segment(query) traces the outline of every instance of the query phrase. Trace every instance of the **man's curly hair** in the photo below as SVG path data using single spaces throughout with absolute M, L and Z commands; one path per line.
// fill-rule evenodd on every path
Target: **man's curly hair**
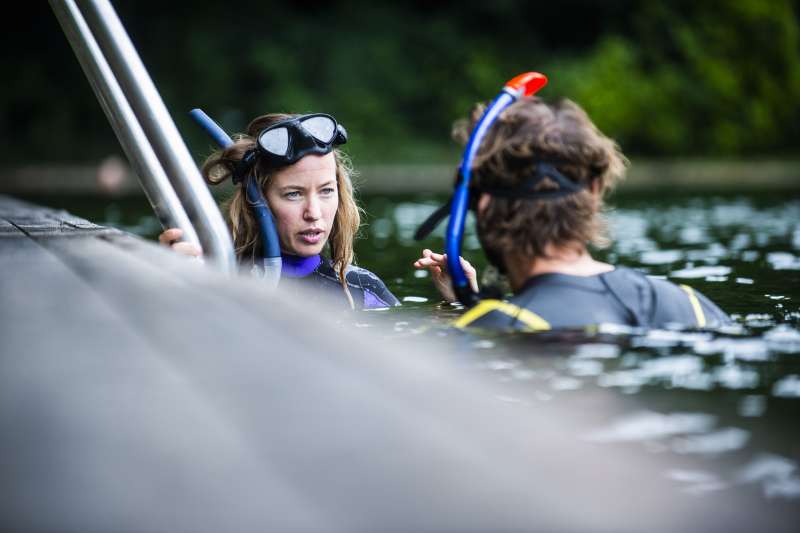
M 489 130 L 474 161 L 472 184 L 477 189 L 507 189 L 520 188 L 539 162 L 549 163 L 566 177 L 582 187 L 581 191 L 552 199 L 536 199 L 493 197 L 478 218 L 478 235 L 489 256 L 501 257 L 511 254 L 526 258 L 548 257 L 546 252 L 551 245 L 557 247 L 592 244 L 599 246 L 608 245 L 605 220 L 602 215 L 604 193 L 610 190 L 624 175 L 628 163 L 616 143 L 598 130 L 582 108 L 566 99 L 550 105 L 536 96 L 519 100 L 504 110 Z M 465 142 L 486 107 L 482 103 L 473 109 L 471 122 L 461 121 L 454 126 L 454 138 Z M 539 192 L 558 189 L 560 185 L 554 180 L 545 177 L 533 190 Z M 601 194 L 593 194 L 593 185 L 598 190 Z

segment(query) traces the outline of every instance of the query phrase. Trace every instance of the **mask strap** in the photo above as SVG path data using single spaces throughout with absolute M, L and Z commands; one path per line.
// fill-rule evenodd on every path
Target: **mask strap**
M 494 197 L 549 200 L 567 196 L 582 191 L 586 186 L 579 185 L 567 178 L 550 163 L 546 162 L 541 162 L 535 165 L 534 170 L 520 186 L 512 188 L 489 187 L 478 189 L 471 185 L 473 201 L 477 200 L 477 194 L 482 192 L 487 193 Z M 451 196 L 446 203 L 437 209 L 423 221 L 414 234 L 414 239 L 418 241 L 426 238 L 443 220 L 449 216 L 452 206 L 453 197 Z M 559 189 L 542 191 L 534 191 L 535 187 L 545 178 L 549 178 L 559 183 Z
M 232 174 L 232 181 L 235 185 L 243 182 L 254 166 L 256 159 L 256 148 L 247 151 L 237 163 Z
M 541 162 L 536 164 L 532 173 L 527 177 L 523 183 L 516 187 L 511 188 L 507 187 L 492 187 L 479 189 L 482 191 L 489 194 L 494 197 L 532 199 L 555 199 L 577 193 L 584 189 L 585 187 L 567 178 L 553 166 L 549 163 Z M 559 189 L 540 191 L 534 190 L 546 177 L 558 183 Z

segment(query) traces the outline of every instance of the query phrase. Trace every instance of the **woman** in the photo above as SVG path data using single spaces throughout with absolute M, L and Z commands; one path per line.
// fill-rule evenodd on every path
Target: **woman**
M 607 245 L 602 214 L 604 195 L 622 178 L 627 162 L 615 143 L 599 131 L 579 105 L 567 100 L 551 105 L 535 97 L 522 98 L 501 112 L 484 139 L 474 163 L 471 189 L 480 242 L 490 261 L 506 276 L 514 294 L 506 301 L 485 299 L 464 314 L 454 325 L 498 329 L 542 330 L 610 323 L 647 327 L 663 327 L 674 324 L 697 327 L 720 326 L 731 322 L 727 315 L 703 295 L 687 286 L 678 286 L 664 280 L 651 278 L 631 269 L 597 261 L 588 253 L 587 244 Z M 430 270 L 435 283 L 446 300 L 454 301 L 445 256 L 426 249 L 413 266 Z M 462 265 L 474 290 L 478 291 L 475 269 L 462 259 Z M 463 126 L 455 133 L 465 140 L 469 129 Z M 482 108 L 475 109 L 472 127 L 482 114 Z
M 212 154 L 202 168 L 204 178 L 211 184 L 216 185 L 230 178 L 236 183 L 241 183 L 224 206 L 232 233 L 237 258 L 247 271 L 256 269 L 264 252 L 257 219 L 245 190 L 247 178 L 255 179 L 273 215 L 279 240 L 282 262 L 281 287 L 291 283 L 313 286 L 323 291 L 338 293 L 354 309 L 372 309 L 399 305 L 399 301 L 375 274 L 353 265 L 353 243 L 360 224 L 360 211 L 354 199 L 350 165 L 346 156 L 335 147 L 347 141 L 346 131 L 330 115 L 320 114 L 303 115 L 269 114 L 254 119 L 248 127 L 246 134 L 240 135 L 230 147 Z M 159 238 L 160 242 L 188 255 L 200 255 L 201 251 L 187 243 L 176 242 L 182 231 L 174 228 L 164 231 Z M 322 255 L 326 245 L 329 253 L 327 257 Z

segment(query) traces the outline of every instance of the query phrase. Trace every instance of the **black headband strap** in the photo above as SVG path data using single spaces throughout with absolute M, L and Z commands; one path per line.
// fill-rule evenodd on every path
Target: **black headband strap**
M 518 187 L 493 187 L 481 188 L 480 191 L 495 197 L 531 199 L 554 199 L 570 195 L 581 191 L 585 187 L 567 178 L 551 164 L 546 162 L 541 162 L 536 164 L 533 170 Z M 534 190 L 546 177 L 558 183 L 559 189 L 539 191 Z
M 347 142 L 348 137 L 345 128 L 330 115 L 322 113 L 293 116 L 277 122 L 261 130 L 255 138 L 255 147 L 245 152 L 240 160 L 236 164 L 231 175 L 234 185 L 243 182 L 258 160 L 263 168 L 273 170 L 285 167 L 295 163 L 305 156 L 311 154 L 325 155 L 329 153 L 336 147 Z M 277 133 L 280 129 L 284 129 L 284 151 L 280 153 L 263 144 L 265 135 L 272 132 Z M 320 119 L 327 122 L 334 129 L 330 132 L 314 127 L 311 122 Z M 328 139 L 328 133 L 333 135 Z
M 518 187 L 497 187 L 481 188 L 473 187 L 471 191 L 474 202 L 478 193 L 486 193 L 493 197 L 530 199 L 539 200 L 549 200 L 564 197 L 582 191 L 585 187 L 567 178 L 555 168 L 551 162 L 539 162 L 534 167 L 532 171 Z M 443 220 L 449 216 L 452 202 L 452 195 L 446 203 L 431 214 L 419 227 L 414 236 L 414 240 L 421 240 L 428 236 L 438 225 Z M 559 188 L 545 191 L 534 191 L 535 187 L 546 177 L 558 182 Z

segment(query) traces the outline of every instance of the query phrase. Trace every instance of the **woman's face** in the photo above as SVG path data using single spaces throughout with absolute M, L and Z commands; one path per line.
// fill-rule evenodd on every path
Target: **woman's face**
M 272 177 L 266 191 L 266 197 L 276 221 L 282 250 L 287 253 L 304 257 L 320 254 L 330 235 L 338 206 L 338 195 L 335 157 L 332 152 L 323 156 L 317 155 L 308 155 L 293 164 L 278 171 Z

